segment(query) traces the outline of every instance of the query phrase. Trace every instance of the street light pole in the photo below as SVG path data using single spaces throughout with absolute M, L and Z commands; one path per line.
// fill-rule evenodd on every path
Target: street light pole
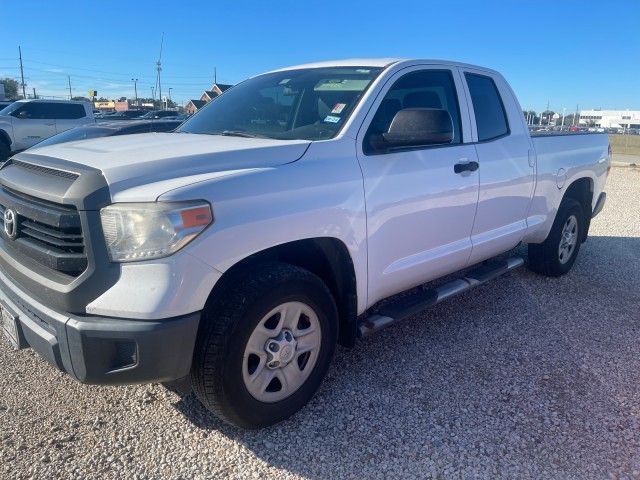
M 168 90 L 169 94 L 168 93 L 169 102 L 171 102 L 172 101 L 171 96 L 171 92 L 172 88 L 171 86 Z M 167 103 L 167 107 L 169 106 Z
M 138 103 L 137 87 L 137 83 L 138 79 L 137 78 L 133 78 L 131 79 L 134 83 L 135 101 L 137 107 Z

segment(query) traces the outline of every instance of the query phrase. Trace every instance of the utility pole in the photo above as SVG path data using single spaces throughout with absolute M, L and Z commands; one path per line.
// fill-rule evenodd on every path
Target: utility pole
M 157 71 L 157 80 L 159 96 L 160 103 L 162 109 L 162 104 L 163 100 L 162 99 L 161 78 L 161 61 L 163 44 L 164 32 L 162 34 L 161 41 L 160 52 L 158 60 L 156 63 Z
M 172 101 L 171 98 L 171 93 L 172 87 L 169 88 L 169 93 L 168 98 L 170 103 Z
M 23 98 L 27 99 L 26 98 L 26 92 L 25 88 L 26 86 L 24 80 L 24 76 L 22 58 L 21 52 L 21 48 L 19 45 L 19 59 L 20 63 L 21 79 L 21 83 L 23 94 Z
M 218 84 L 217 83 L 217 67 L 214 67 L 214 85 Z
M 133 78 L 131 79 L 134 83 L 135 101 L 136 106 L 138 103 L 137 87 L 137 83 L 138 79 L 137 78 Z
M 155 88 L 153 87 L 149 87 L 151 88 L 152 98 L 154 105 L 155 108 Z
M 35 87 L 33 87 L 33 98 L 36 99 L 37 99 L 37 96 Z M 26 99 L 26 96 L 25 97 Z
M 70 77 L 68 74 L 68 78 L 69 94 L 69 98 L 71 101 L 72 97 L 72 91 L 70 79 Z
M 563 108 L 562 118 L 561 127 L 562 129 L 564 126 L 565 116 L 566 108 Z

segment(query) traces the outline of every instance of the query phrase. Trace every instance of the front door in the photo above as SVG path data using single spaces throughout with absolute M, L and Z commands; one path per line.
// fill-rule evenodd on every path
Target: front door
M 26 102 L 22 106 L 11 113 L 13 130 L 15 142 L 12 146 L 12 150 L 22 150 L 30 147 L 56 133 L 56 127 L 55 120 L 50 113 L 47 102 Z
M 454 71 L 440 67 L 419 66 L 403 70 L 389 80 L 366 118 L 358 140 L 358 155 L 363 174 L 367 215 L 368 245 L 368 306 L 381 299 L 464 267 L 472 250 L 470 237 L 476 209 L 480 172 L 467 170 L 456 173 L 455 164 L 465 165 L 477 160 L 474 145 L 463 143 L 469 127 L 466 103 L 459 101 L 460 79 Z M 455 137 L 449 145 L 435 145 L 390 152 L 376 149 L 374 138 L 387 131 L 394 116 L 399 110 L 409 108 L 444 109 L 451 115 Z

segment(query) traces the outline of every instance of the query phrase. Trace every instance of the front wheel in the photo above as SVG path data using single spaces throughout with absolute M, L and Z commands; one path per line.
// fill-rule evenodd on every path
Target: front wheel
M 214 299 L 205 311 L 192 366 L 191 381 L 195 394 L 204 405 L 228 423 L 247 428 L 264 427 L 278 422 L 290 416 L 304 406 L 314 394 L 326 373 L 334 351 L 337 335 L 337 311 L 332 295 L 322 281 L 312 273 L 291 265 L 273 263 L 261 266 L 246 276 L 240 276 L 225 289 L 219 300 Z
M 554 277 L 566 274 L 572 267 L 578 254 L 586 225 L 583 209 L 579 202 L 571 198 L 565 198 L 559 208 L 552 228 L 546 240 L 540 244 L 528 244 L 529 269 L 541 274 Z

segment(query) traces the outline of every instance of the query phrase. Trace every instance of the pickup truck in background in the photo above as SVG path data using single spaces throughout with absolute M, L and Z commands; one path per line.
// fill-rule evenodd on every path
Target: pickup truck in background
M 602 134 L 530 136 L 518 101 L 504 78 L 493 70 L 459 63 L 427 60 L 360 59 L 297 66 L 259 75 L 234 86 L 172 132 L 94 139 L 33 148 L 12 157 L 0 170 L 0 300 L 4 330 L 14 347 L 32 347 L 43 357 L 81 382 L 96 384 L 169 383 L 191 386 L 200 401 L 227 422 L 244 427 L 261 427 L 283 420 L 301 408 L 313 395 L 327 371 L 337 342 L 346 346 L 434 304 L 522 265 L 525 259 L 503 255 L 522 243 L 528 244 L 528 267 L 542 275 L 559 276 L 569 272 L 588 233 L 591 219 L 603 208 L 610 157 L 608 138 Z M 427 283 L 448 275 L 456 279 L 434 286 Z
M 45 139 L 64 131 L 82 125 L 96 123 L 91 105 L 87 102 L 52 100 L 38 100 L 18 100 L 0 111 L 0 162 L 4 162 L 12 154 L 26 149 Z

